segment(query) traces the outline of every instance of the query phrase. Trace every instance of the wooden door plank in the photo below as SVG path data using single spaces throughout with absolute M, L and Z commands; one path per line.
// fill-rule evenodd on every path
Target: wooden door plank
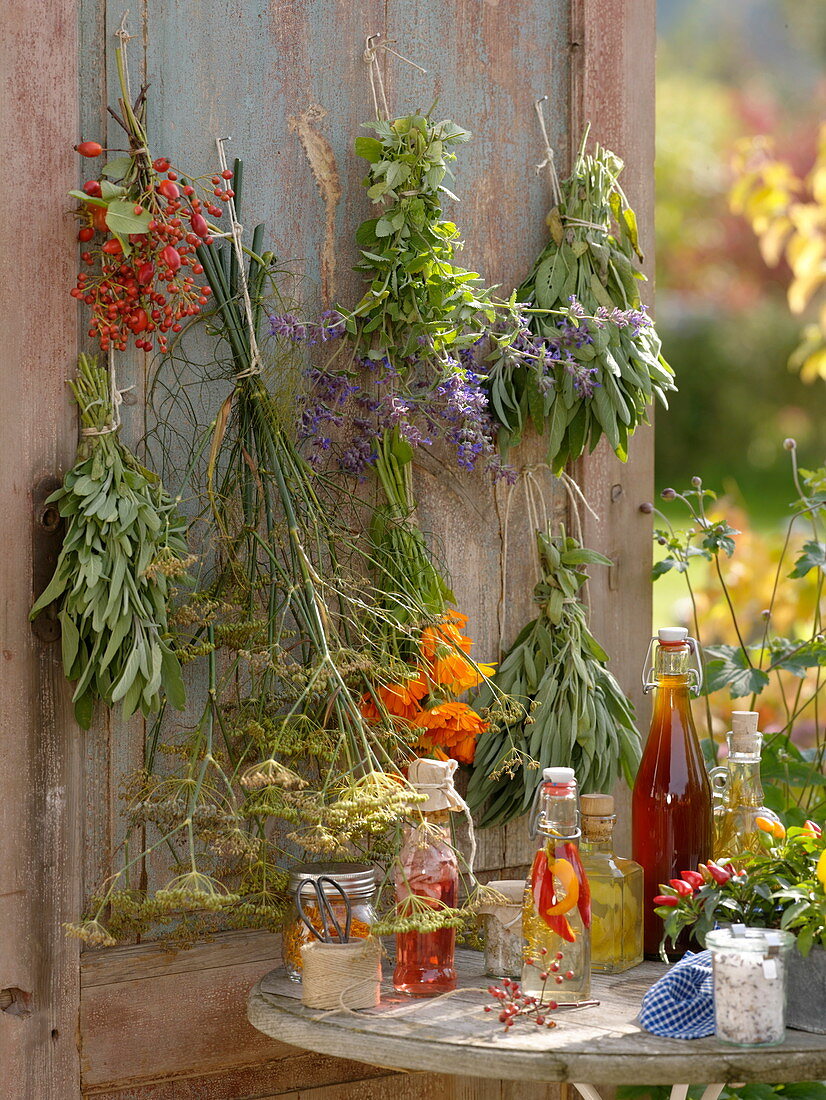
M 654 152 L 656 0 L 636 0 L 632 5 L 619 0 L 571 0 L 572 61 L 571 78 L 570 152 L 572 158 L 586 124 L 591 123 L 590 140 L 606 145 L 626 161 L 621 183 L 637 215 L 649 281 L 643 299 L 653 308 Z M 613 559 L 611 570 L 594 570 L 589 586 L 592 605 L 591 629 L 612 657 L 611 670 L 634 703 L 641 732 L 645 734 L 650 714 L 640 687 L 640 669 L 651 633 L 652 598 L 650 572 L 652 559 L 651 518 L 638 512 L 640 504 L 651 499 L 653 488 L 653 430 L 640 427 L 631 440 L 628 464 L 620 464 L 603 439 L 593 454 L 576 463 L 575 477 L 600 519 L 596 520 L 586 512 L 582 518 L 586 544 Z M 616 839 L 618 851 L 630 853 L 630 796 L 620 783 Z
M 0 326 L 0 465 L 3 471 L 0 507 L 3 520 L 3 552 L 0 556 L 0 637 L 2 760 L 0 794 L 0 990 L 12 990 L 13 1002 L 0 1016 L 0 1062 L 3 1068 L 3 1094 L 11 1100 L 71 1100 L 79 1094 L 76 1037 L 78 994 L 77 949 L 63 934 L 60 923 L 75 916 L 78 905 L 78 808 L 79 740 L 68 709 L 58 644 L 37 640 L 27 619 L 32 597 L 33 517 L 32 490 L 41 477 L 58 475 L 71 459 L 76 439 L 70 397 L 64 382 L 73 368 L 78 310 L 68 291 L 74 280 L 75 232 L 65 193 L 76 183 L 77 159 L 71 147 L 77 138 L 77 37 L 75 4 L 70 0 L 25 0 L 7 7 L 0 45 L 0 127 L 4 135 L 4 170 L 18 194 L 9 203 L 0 249 Z

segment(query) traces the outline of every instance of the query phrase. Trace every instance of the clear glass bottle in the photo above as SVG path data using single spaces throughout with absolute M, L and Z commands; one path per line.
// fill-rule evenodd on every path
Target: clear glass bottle
M 582 839 L 581 843 L 582 861 L 591 888 L 591 965 L 593 972 L 620 973 L 642 962 L 643 956 L 642 927 L 643 874 L 641 866 L 632 860 L 614 855 L 613 830 L 616 819 L 613 796 L 596 793 L 581 796 Z
M 645 689 L 657 688 L 650 731 L 634 785 L 632 799 L 632 852 L 634 860 L 643 866 L 644 953 L 657 958 L 664 924 L 654 911 L 653 898 L 660 893 L 660 885 L 710 858 L 712 850 L 712 804 L 710 783 L 691 712 L 689 693 L 692 684 L 699 691 L 699 647 L 684 628 L 663 628 L 658 631 L 653 680 L 644 679 Z M 688 944 L 687 936 L 684 943 L 678 943 L 676 954 L 682 954 Z
M 546 768 L 535 799 L 531 830 L 541 839 L 526 883 L 523 914 L 524 957 L 541 964 L 547 959 L 547 970 L 555 976 L 546 988 L 546 998 L 562 1002 L 577 1001 L 588 997 L 590 990 L 590 935 L 591 917 L 589 884 L 579 853 L 580 823 L 577 785 L 573 768 Z M 525 963 L 522 973 L 522 991 L 538 997 L 542 991 L 541 969 Z
M 749 711 L 733 711 L 732 716 L 732 728 L 727 735 L 728 755 L 725 765 L 713 769 L 710 773 L 715 800 L 714 813 L 714 858 L 735 857 L 751 852 L 761 852 L 760 831 L 755 824 L 755 818 L 760 816 L 772 821 L 779 821 L 775 813 L 763 805 L 764 794 L 760 774 L 762 735 L 757 729 L 759 713 Z
M 420 807 L 421 819 L 405 827 L 405 835 L 395 868 L 396 910 L 404 916 L 410 907 L 409 898 L 415 897 L 417 907 L 424 905 L 437 911 L 446 907 L 456 908 L 458 899 L 458 861 L 451 839 L 449 824 L 450 811 L 463 808 L 464 804 L 454 787 L 452 778 L 457 766 L 456 761 L 421 759 L 411 762 L 407 781 L 429 797 Z M 410 931 L 396 934 L 396 964 L 393 980 L 396 991 L 415 997 L 429 997 L 453 990 L 457 983 L 455 964 L 456 927 L 441 927 L 429 932 Z
M 314 884 L 319 877 L 329 877 L 340 885 L 351 904 L 351 939 L 367 939 L 377 918 L 374 908 L 376 889 L 376 870 L 373 866 L 347 863 L 306 863 L 297 865 L 290 873 L 289 887 L 293 900 L 301 888 L 304 911 L 315 927 L 322 931 L 321 916 L 318 912 Z M 294 899 L 282 937 L 282 960 L 288 975 L 294 981 L 300 981 L 302 972 L 301 947 L 312 940 L 313 936 L 298 915 L 297 907 Z M 339 893 L 325 886 L 324 892 L 340 925 L 344 928 L 346 913 Z

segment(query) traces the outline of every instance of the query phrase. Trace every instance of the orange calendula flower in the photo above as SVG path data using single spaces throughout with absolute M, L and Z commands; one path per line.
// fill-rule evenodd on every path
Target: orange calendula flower
M 450 621 L 427 627 L 422 632 L 420 650 L 427 664 L 428 673 L 433 681 L 458 695 L 480 683 L 483 677 L 493 675 L 494 665 L 474 665 L 467 657 L 473 643 L 471 639 L 461 633 L 459 627 L 464 627 L 468 617 L 457 611 L 448 611 Z
M 458 628 L 467 625 L 467 616 L 451 609 L 446 613 L 450 621 L 440 623 L 425 627 L 422 632 L 420 644 L 420 651 L 426 661 L 432 661 L 437 657 L 456 652 L 457 647 L 465 652 L 469 652 L 472 644 L 471 640 L 462 634 Z
M 472 763 L 475 752 L 476 738 L 488 727 L 482 718 L 466 704 L 458 702 L 446 702 L 420 712 L 413 721 L 413 725 L 422 729 L 419 745 L 430 750 L 441 748 L 451 757 L 463 763 Z
M 428 687 L 421 674 L 401 684 L 394 683 L 377 687 L 375 692 L 388 714 L 410 721 L 420 712 L 419 700 L 427 693 Z M 382 715 L 372 696 L 367 694 L 362 697 L 360 709 L 364 717 L 371 722 L 379 721 Z
M 471 688 L 478 686 L 485 676 L 491 677 L 496 669 L 493 665 L 485 664 L 474 665 L 462 654 L 454 651 L 449 655 L 442 658 L 437 658 L 432 662 L 431 673 L 433 680 L 440 685 L 446 687 L 454 694 L 459 695 Z

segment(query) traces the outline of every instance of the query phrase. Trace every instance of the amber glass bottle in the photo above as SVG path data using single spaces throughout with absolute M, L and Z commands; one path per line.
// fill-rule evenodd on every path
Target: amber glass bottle
M 712 851 L 712 801 L 709 779 L 692 718 L 689 691 L 697 669 L 692 669 L 692 657 L 696 652 L 696 644 L 683 628 L 665 628 L 658 632 L 653 685 L 656 692 L 651 728 L 634 785 L 632 803 L 632 856 L 643 868 L 644 953 L 656 958 L 663 931 L 662 921 L 654 912 L 653 897 L 660 892 L 659 885 L 679 876 L 680 870 L 696 869 L 698 863 L 709 859 Z

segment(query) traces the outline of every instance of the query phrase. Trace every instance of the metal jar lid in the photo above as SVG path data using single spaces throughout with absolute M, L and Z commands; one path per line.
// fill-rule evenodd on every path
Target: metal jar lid
M 376 888 L 376 869 L 369 865 L 337 862 L 311 863 L 298 864 L 290 871 L 289 882 L 290 893 L 295 893 L 302 882 L 313 883 L 320 877 L 326 876 L 338 883 L 347 896 L 352 900 L 371 898 Z M 333 897 L 338 897 L 337 892 L 332 890 L 325 884 L 324 888 L 326 893 Z M 305 893 L 312 894 L 312 887 L 308 886 Z

